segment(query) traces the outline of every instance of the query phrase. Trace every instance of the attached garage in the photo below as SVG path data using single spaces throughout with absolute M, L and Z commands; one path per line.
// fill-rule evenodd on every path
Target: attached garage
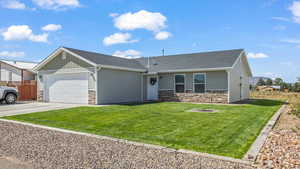
M 139 102 L 143 101 L 142 92 L 142 74 L 146 72 L 146 69 L 137 61 L 85 51 L 69 48 L 61 47 L 55 51 L 34 68 L 37 73 L 37 83 L 38 88 L 37 93 L 38 97 L 38 101 L 42 101 L 56 103 L 87 104 L 109 104 L 116 103 Z
M 47 75 L 46 74 L 44 83 L 45 87 L 45 101 L 49 102 L 66 103 L 84 104 L 88 104 L 88 78 L 89 74 L 87 73 L 66 73 L 64 74 L 53 74 Z

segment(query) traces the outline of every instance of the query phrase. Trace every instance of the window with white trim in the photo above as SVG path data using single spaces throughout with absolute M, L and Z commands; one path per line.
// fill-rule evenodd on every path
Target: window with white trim
M 200 73 L 198 74 L 194 74 L 194 92 L 197 93 L 205 93 L 206 80 L 205 75 L 206 74 Z
M 175 92 L 178 93 L 184 93 L 185 91 L 185 75 L 183 74 L 179 74 L 175 75 Z

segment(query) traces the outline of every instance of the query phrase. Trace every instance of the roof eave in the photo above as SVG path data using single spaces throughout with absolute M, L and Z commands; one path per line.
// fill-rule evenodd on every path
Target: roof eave
M 110 69 L 123 70 L 131 71 L 135 72 L 139 72 L 144 73 L 148 71 L 145 69 L 139 69 L 124 67 L 123 67 L 108 65 L 98 64 L 99 67 L 104 68 Z
M 207 68 L 191 69 L 183 69 L 169 70 L 165 70 L 159 71 L 156 73 L 170 73 L 185 72 L 192 72 L 207 71 L 225 71 L 230 70 L 233 68 L 231 67 L 220 67 L 216 68 Z

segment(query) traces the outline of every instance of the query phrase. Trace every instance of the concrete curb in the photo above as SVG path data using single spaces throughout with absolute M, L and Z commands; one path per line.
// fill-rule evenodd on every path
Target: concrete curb
M 247 153 L 244 155 L 243 160 L 252 161 L 253 163 L 256 159 L 260 151 L 269 135 L 271 131 L 275 125 L 281 114 L 285 111 L 286 111 L 287 105 L 288 104 L 284 104 L 272 117 L 265 126 L 262 130 L 259 135 L 256 139 L 255 141 L 251 146 Z
M 212 154 L 197 152 L 188 150 L 180 149 L 178 150 L 161 146 L 149 144 L 145 144 L 143 143 L 125 140 L 106 136 L 102 136 L 98 135 L 74 131 L 63 129 L 39 125 L 23 122 L 16 121 L 12 120 L 0 119 L 0 121 L 18 124 L 24 125 L 32 127 L 38 128 L 55 131 L 65 133 L 71 134 L 80 135 L 91 137 L 104 140 L 108 140 L 114 142 L 123 143 L 131 145 L 144 147 L 150 149 L 154 149 L 166 152 L 172 152 L 176 154 L 183 154 L 197 156 L 204 158 L 227 162 L 236 163 L 234 164 L 243 165 L 252 166 L 253 163 L 251 161 L 247 161 L 242 159 L 238 159 L 230 157 L 216 155 Z

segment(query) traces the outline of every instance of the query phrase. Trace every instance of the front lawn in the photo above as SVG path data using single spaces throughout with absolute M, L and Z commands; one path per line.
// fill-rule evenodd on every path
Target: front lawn
M 213 105 L 182 103 L 168 103 L 170 102 L 135 105 L 117 105 L 101 107 L 82 107 L 21 115 L 5 117 L 7 119 L 22 121 L 49 126 L 108 136 L 141 142 L 160 145 L 178 149 L 185 149 L 233 157 L 241 159 L 266 123 L 281 106 L 283 102 L 268 100 L 255 100 L 251 104 L 239 105 Z M 187 111 L 195 108 L 206 109 L 213 109 L 219 111 L 214 113 L 192 112 Z

